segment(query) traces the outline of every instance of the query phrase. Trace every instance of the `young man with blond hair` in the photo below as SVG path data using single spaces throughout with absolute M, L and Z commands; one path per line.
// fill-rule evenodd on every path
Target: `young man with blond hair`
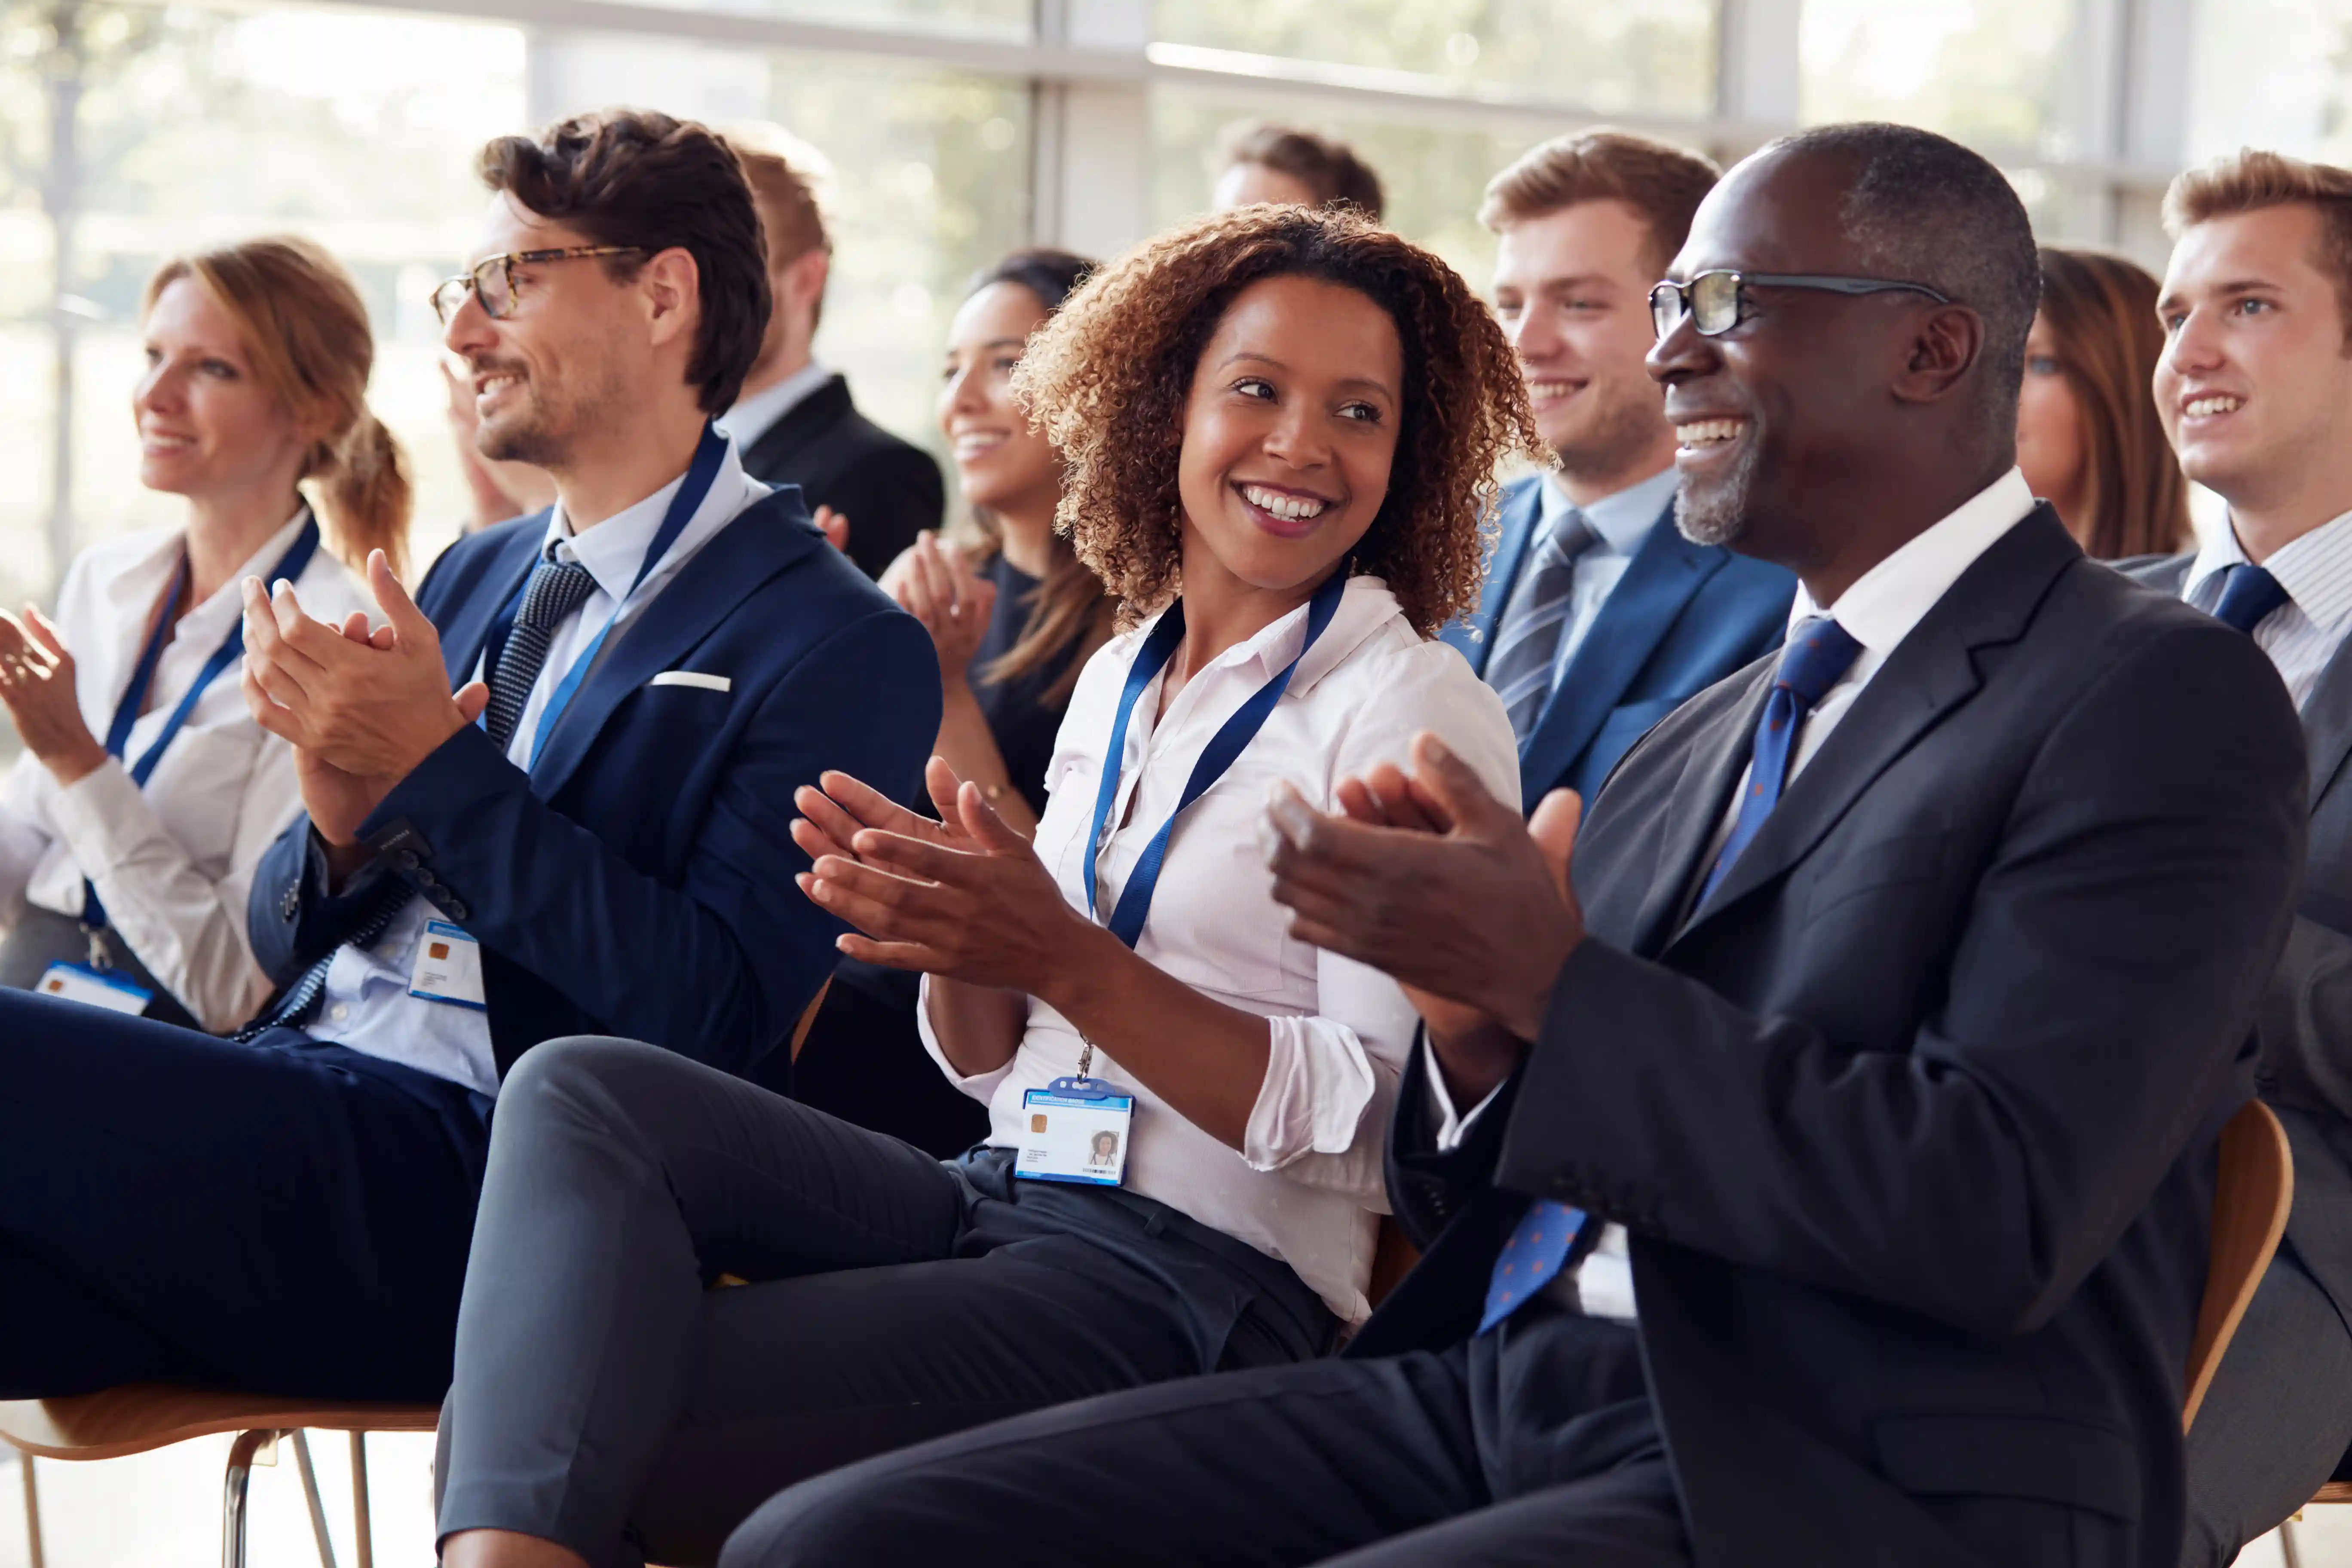
M 1520 740 L 1524 809 L 1558 786 L 1591 795 L 1631 745 L 1685 699 L 1779 645 L 1794 586 L 1785 570 L 1684 537 L 1673 522 L 1676 437 L 1643 361 L 1656 339 L 1647 298 L 1717 175 L 1713 164 L 1690 152 L 1627 133 L 1601 131 L 1554 139 L 1531 150 L 1491 181 L 1478 216 L 1498 237 L 1494 303 L 1522 360 L 1539 428 L 1559 462 L 1553 473 L 1522 479 L 1507 491 L 1482 599 L 1471 626 L 1445 634 L 1502 697 Z
M 2177 178 L 2166 198 L 2166 223 L 2176 242 L 2158 306 L 2168 341 L 2154 383 L 2160 416 L 2187 475 L 2229 502 L 2229 526 L 2193 552 L 2126 569 L 2249 633 L 2275 666 L 2300 711 L 2310 759 L 2308 855 L 2293 931 L 2259 1018 L 2260 1089 L 2288 1130 L 2296 1189 L 2285 1236 L 2201 1407 L 2188 1443 L 2189 1516 L 2183 1563 L 2219 1567 L 2305 1502 L 2352 1449 L 2352 788 L 2342 782 L 2352 732 L 2352 172 L 2262 152 L 2243 152 Z
M 730 130 L 726 138 L 742 167 L 763 231 L 773 310 L 741 392 L 719 422 L 739 443 L 747 472 L 769 485 L 796 485 L 827 532 L 869 576 L 877 577 L 924 530 L 940 525 L 945 489 L 938 464 L 928 452 L 879 426 L 856 410 L 845 378 L 815 358 L 813 346 L 830 276 L 834 244 L 827 215 L 832 172 L 820 153 L 777 127 L 762 125 Z

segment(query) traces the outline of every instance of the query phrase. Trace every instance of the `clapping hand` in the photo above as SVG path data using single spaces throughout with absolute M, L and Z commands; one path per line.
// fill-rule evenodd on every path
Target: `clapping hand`
M 924 531 L 885 575 L 882 585 L 929 631 L 939 655 L 943 685 L 951 692 L 968 682 L 969 667 L 990 625 L 997 591 L 995 583 L 978 575 L 959 548 L 940 542 L 931 531 Z
M 314 825 L 330 845 L 352 845 L 361 822 L 425 757 L 480 715 L 488 701 L 488 689 L 478 680 L 452 694 L 441 659 L 437 633 L 404 589 L 380 550 L 368 560 L 368 580 L 387 623 L 371 635 L 357 614 L 340 627 L 317 621 L 302 610 L 291 584 L 280 582 L 272 595 L 256 577 L 245 581 L 245 695 L 257 722 L 295 747 L 303 797 Z
M 26 749 L 46 765 L 60 785 L 71 785 L 106 762 L 105 749 L 91 733 L 79 706 L 75 663 L 58 631 L 37 607 L 27 604 L 21 617 L 0 613 L 0 703 L 5 706 Z
M 975 984 L 1041 994 L 1105 932 L 1074 911 L 1028 842 L 1002 823 L 977 786 L 959 780 L 943 760 L 934 757 L 926 782 L 942 820 L 926 820 L 845 773 L 829 773 L 794 796 L 803 816 L 792 825 L 793 839 L 814 862 L 797 880 L 808 897 L 865 934 L 841 937 L 839 950 L 853 958 L 898 969 L 921 971 Z
M 1427 1021 L 1455 1103 L 1475 1102 L 1509 1075 L 1522 1046 L 1540 1030 L 1559 968 L 1585 934 L 1568 874 L 1580 803 L 1573 792 L 1553 792 L 1528 825 L 1433 736 L 1423 734 L 1414 743 L 1412 773 L 1387 767 L 1339 786 L 1339 815 L 1320 814 L 1286 787 L 1268 807 L 1274 897 L 1293 911 L 1293 936 L 1382 971 L 1405 986 Z

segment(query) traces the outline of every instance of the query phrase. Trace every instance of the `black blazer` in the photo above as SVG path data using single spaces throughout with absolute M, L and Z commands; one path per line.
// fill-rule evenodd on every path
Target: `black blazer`
M 1682 921 L 1771 680 L 1766 659 L 1697 696 L 1630 752 L 1585 821 L 1573 868 L 1591 936 L 1565 964 L 1543 1032 L 1501 1106 L 1454 1156 L 1435 1156 L 1420 1083 L 1403 1085 L 1389 1172 L 1395 1212 L 1429 1253 L 1350 1347 L 1358 1355 L 1453 1342 L 1473 1331 L 1494 1255 L 1532 1194 L 1626 1224 L 1648 1374 L 1701 1565 L 2088 1563 L 2174 1568 L 2182 1528 L 2180 1419 L 2188 1351 L 2205 1273 L 2217 1131 L 2251 1089 L 2250 1026 L 2286 933 L 2303 849 L 2305 757 L 2295 716 L 2271 666 L 2246 637 L 2087 562 L 2043 506 L 1980 556 L 1877 671 L 1711 899 Z
M 868 576 L 877 578 L 923 529 L 940 527 L 944 509 L 943 482 L 939 466 L 929 454 L 872 423 L 855 408 L 845 379 L 835 374 L 761 433 L 738 437 L 744 468 L 769 485 L 799 485 L 810 510 L 827 505 L 849 521 L 848 554 Z

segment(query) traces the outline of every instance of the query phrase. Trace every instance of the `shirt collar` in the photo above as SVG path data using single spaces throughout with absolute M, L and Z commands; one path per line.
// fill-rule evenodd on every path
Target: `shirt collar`
M 2034 510 L 2036 502 L 2020 470 L 2013 468 L 1868 570 L 1825 612 L 1800 582 L 1791 608 L 1790 626 L 1828 612 L 1866 650 L 1884 656 L 1900 643 L 1955 583 L 1995 542 Z
M 1579 510 L 1598 539 L 1591 553 L 1633 555 L 1661 520 L 1675 495 L 1678 477 L 1672 466 L 1654 475 L 1590 503 L 1579 504 L 1570 499 L 1556 474 L 1546 474 L 1541 480 L 1540 502 L 1542 522 L 1547 532 L 1556 530 L 1567 510 Z
M 230 622 L 242 617 L 242 581 L 274 570 L 311 513 L 304 504 L 203 603 L 189 609 L 182 618 L 174 640 L 201 634 L 215 624 L 225 636 Z M 151 550 L 115 576 L 109 585 L 110 595 L 142 625 L 166 581 L 178 571 L 185 548 L 186 532 L 182 529 L 161 536 Z
M 2305 533 L 2275 552 L 2262 564 L 2279 583 L 2293 602 L 2315 626 L 2326 633 L 2340 633 L 2352 625 L 2352 514 L 2347 511 Z M 2183 585 L 2183 598 L 2193 597 L 2207 580 L 2227 568 L 2248 561 L 2231 524 L 2220 530 L 2201 545 Z
M 806 366 L 782 380 L 759 391 L 745 394 L 717 421 L 722 430 L 740 441 L 748 443 L 757 439 L 832 377 L 833 370 L 814 358 Z
M 1341 599 L 1325 633 L 1301 660 L 1286 693 L 1303 697 L 1316 683 L 1371 637 L 1393 622 L 1402 623 L 1402 608 L 1382 577 L 1360 574 L 1346 580 Z M 1221 652 L 1201 673 L 1232 670 L 1263 682 L 1300 657 L 1312 603 L 1297 607 L 1246 639 Z M 1129 635 L 1139 648 L 1164 612 L 1149 618 Z
M 683 473 L 662 488 L 585 531 L 574 533 L 560 500 L 551 509 L 541 550 L 541 560 L 575 561 L 588 570 L 601 590 L 617 605 L 627 598 L 647 552 L 687 476 Z M 739 509 L 748 486 L 736 441 L 730 439 L 716 476 L 688 527 L 718 507 Z M 675 541 L 668 555 L 647 581 L 650 584 L 684 560 Z

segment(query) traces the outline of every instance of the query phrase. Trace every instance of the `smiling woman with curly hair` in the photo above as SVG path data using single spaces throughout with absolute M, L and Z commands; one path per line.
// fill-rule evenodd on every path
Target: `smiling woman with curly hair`
M 1203 219 L 1146 242 L 1096 275 L 1025 350 L 1015 384 L 1068 466 L 1058 521 L 1131 620 L 1163 607 L 1181 584 L 1182 528 L 1177 463 L 1200 354 L 1229 304 L 1254 283 L 1280 277 L 1315 279 L 1360 293 L 1389 316 L 1403 353 L 1402 405 L 1397 412 L 1394 464 L 1381 505 L 1356 551 L 1354 570 L 1385 579 L 1412 626 L 1427 637 L 1475 601 L 1480 581 L 1482 521 L 1491 510 L 1504 458 L 1543 454 L 1514 353 L 1486 307 L 1444 261 L 1358 216 L 1288 206 L 1255 206 Z
M 1480 521 L 1498 459 L 1537 441 L 1516 367 L 1500 331 L 1442 261 L 1350 216 L 1261 205 L 1178 230 L 1111 264 L 1024 346 L 1013 391 L 1068 459 L 1060 518 L 1131 622 L 1084 663 L 1055 743 L 1034 842 L 999 818 L 981 786 L 932 760 L 933 822 L 837 773 L 796 797 L 806 894 L 863 933 L 840 939 L 849 957 L 924 974 L 918 1021 L 947 1080 L 989 1107 L 989 1140 L 948 1162 L 648 1045 L 585 1039 L 541 1046 L 507 1085 L 478 1235 L 531 1237 L 531 1268 L 477 1268 L 467 1282 L 446 1479 L 472 1513 L 444 1512 L 451 1568 L 708 1559 L 761 1492 L 898 1446 L 1060 1401 L 1216 1370 L 1308 1361 L 1368 1316 L 1385 1134 L 1418 1020 L 1394 981 L 1300 942 L 1278 904 L 1257 835 L 1276 787 L 1319 810 L 1432 731 L 1496 795 L 1517 798 L 1517 743 L 1498 698 L 1433 630 L 1469 602 L 1477 584 Z M 484 1516 L 507 1493 L 579 1500 L 525 1534 Z M 770 1546 L 753 1519 L 725 1560 L 763 1562 Z

